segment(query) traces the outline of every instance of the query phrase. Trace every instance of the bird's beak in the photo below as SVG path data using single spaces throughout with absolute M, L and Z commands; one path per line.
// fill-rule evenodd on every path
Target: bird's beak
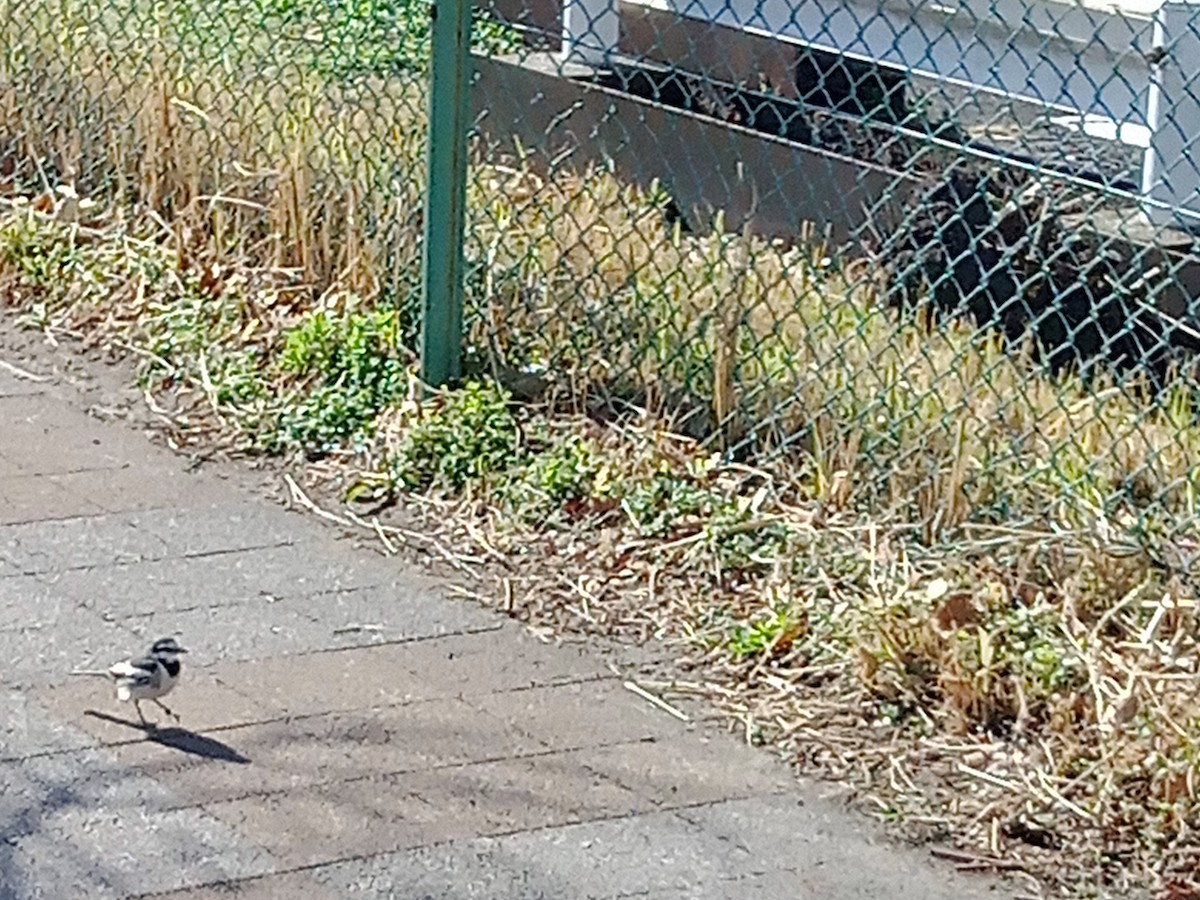
M 177 648 L 176 652 L 179 653 L 185 653 L 189 652 L 185 649 L 180 647 L 181 648 Z

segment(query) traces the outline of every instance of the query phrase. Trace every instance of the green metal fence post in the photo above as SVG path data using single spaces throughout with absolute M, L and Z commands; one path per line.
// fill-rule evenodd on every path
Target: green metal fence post
M 472 0 L 436 0 L 429 13 L 433 16 L 430 106 L 424 227 L 423 296 L 421 331 L 421 375 L 426 386 L 437 387 L 457 379 L 461 373 L 463 282 L 463 238 L 466 174 L 466 160 L 471 72 L 470 43 Z

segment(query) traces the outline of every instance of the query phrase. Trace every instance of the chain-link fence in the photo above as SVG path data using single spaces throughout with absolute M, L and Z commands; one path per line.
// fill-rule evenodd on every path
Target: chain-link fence
M 1183 233 L 1169 228 L 1200 209 L 1186 138 L 1197 106 L 1181 59 L 1198 35 L 1186 9 L 1094 8 L 1043 2 L 994 6 L 701 4 L 677 8 L 630 3 L 528 4 L 514 2 L 475 14 L 472 163 L 466 207 L 464 364 L 538 392 L 562 384 L 594 404 L 652 406 L 680 430 L 732 454 L 794 453 L 843 495 L 900 505 L 935 531 L 972 523 L 1052 518 L 1070 527 L 1174 528 L 1192 519 L 1197 474 L 1192 456 L 1190 356 L 1200 343 L 1191 303 L 1196 274 Z M 452 86 L 429 105 L 430 15 L 424 3 L 172 3 L 43 1 L 5 4 L 3 178 L 66 202 L 58 186 L 157 216 L 182 248 L 190 239 L 269 262 L 283 296 L 343 289 L 396 304 L 408 342 L 418 340 L 427 112 L 450 123 L 459 99 Z M 455 288 L 455 221 L 448 219 L 431 257 L 449 298 Z M 457 341 L 458 317 L 443 318 L 441 344 Z M 435 219 L 455 194 L 451 185 L 429 206 Z
M 924 522 L 928 538 L 960 526 L 1047 522 L 1069 529 L 1113 528 L 1122 533 L 1191 528 L 1197 472 L 1193 455 L 1191 356 L 1199 345 L 1192 298 L 1196 272 L 1184 226 L 1200 204 L 1186 137 L 1200 123 L 1184 57 L 1198 35 L 1188 8 L 1091 7 L 1038 0 L 1015 4 L 625 3 L 580 0 L 567 8 L 513 5 L 500 15 L 524 28 L 520 51 L 480 62 L 475 94 L 478 129 L 467 242 L 468 352 L 479 366 L 570 385 L 603 404 L 653 406 L 678 429 L 732 454 L 794 454 L 842 504 L 881 504 L 904 521 Z

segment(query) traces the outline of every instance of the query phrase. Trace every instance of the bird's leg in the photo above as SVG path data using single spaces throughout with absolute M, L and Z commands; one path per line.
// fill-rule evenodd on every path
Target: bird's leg
M 153 701 L 169 715 L 174 718 L 177 723 L 181 721 L 180 717 L 159 700 L 154 698 Z
M 140 720 L 143 727 L 147 729 L 151 727 L 145 718 L 143 713 L 140 708 L 140 701 L 134 699 L 134 705 Z

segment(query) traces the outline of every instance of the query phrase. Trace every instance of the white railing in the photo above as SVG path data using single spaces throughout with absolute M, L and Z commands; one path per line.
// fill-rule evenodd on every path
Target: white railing
M 1048 0 L 624 0 L 687 17 L 912 71 L 921 75 L 1045 105 L 1061 113 L 1059 120 L 1097 135 L 1144 148 L 1142 206 L 1151 223 L 1200 230 L 1200 0 L 1116 0 L 1112 3 Z M 619 0 L 564 0 L 562 53 L 569 60 L 602 66 L 618 48 Z

